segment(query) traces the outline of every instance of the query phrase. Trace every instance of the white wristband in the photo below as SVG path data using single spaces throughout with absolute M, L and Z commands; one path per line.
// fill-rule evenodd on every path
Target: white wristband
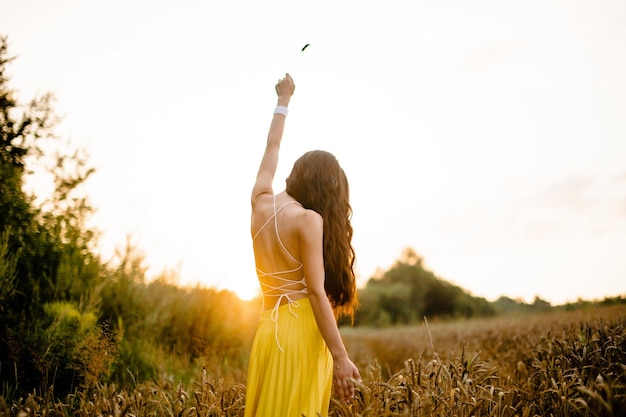
M 275 111 L 274 109 L 274 114 L 280 114 L 286 117 L 287 117 L 288 113 L 288 108 L 285 106 L 276 106 Z

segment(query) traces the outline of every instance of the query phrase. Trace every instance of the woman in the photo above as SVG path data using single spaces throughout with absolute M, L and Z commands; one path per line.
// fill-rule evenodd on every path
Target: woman
M 251 196 L 252 209 L 251 228 L 257 273 L 263 294 L 264 305 L 253 344 L 249 363 L 245 417 L 277 417 L 324 416 L 328 413 L 332 384 L 339 399 L 348 400 L 354 396 L 354 380 L 360 380 L 358 369 L 349 358 L 337 326 L 338 315 L 352 316 L 356 305 L 355 275 L 353 271 L 354 253 L 351 243 L 352 229 L 350 222 L 351 209 L 348 198 L 349 192 L 346 176 L 333 155 L 322 151 L 308 152 L 297 160 L 287 181 L 286 190 L 275 195 L 272 188 L 289 101 L 295 89 L 293 79 L 288 74 L 275 85 L 278 100 L 269 131 L 266 147 Z

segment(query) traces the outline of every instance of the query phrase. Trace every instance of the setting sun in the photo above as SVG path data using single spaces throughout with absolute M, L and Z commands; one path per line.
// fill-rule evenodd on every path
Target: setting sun
M 244 301 L 248 301 L 253 299 L 260 295 L 259 289 L 257 285 L 246 285 L 242 283 L 229 287 L 229 289 L 235 293 L 240 299 Z

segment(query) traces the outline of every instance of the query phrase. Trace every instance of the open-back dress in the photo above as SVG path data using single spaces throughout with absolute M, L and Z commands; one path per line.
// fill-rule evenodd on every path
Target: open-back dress
M 276 210 L 276 200 L 274 197 L 274 213 L 253 236 L 253 245 L 262 233 L 273 233 L 283 253 L 293 264 L 293 268 L 282 271 L 263 271 L 257 266 L 257 274 L 263 294 L 277 299 L 272 309 L 262 309 L 251 351 L 249 363 L 246 396 L 245 417 L 308 417 L 327 416 L 329 407 L 332 382 L 332 357 L 318 328 L 308 297 L 293 300 L 292 295 L 308 293 L 302 269 L 302 263 L 289 252 L 281 240 L 278 228 L 278 215 L 285 206 L 297 202 L 289 201 Z M 293 276 L 298 271 L 300 275 L 300 280 L 294 280 Z M 270 281 L 275 284 L 280 281 L 280 285 L 270 285 Z M 268 227 L 272 222 L 274 227 Z M 288 274 L 292 278 L 285 278 Z

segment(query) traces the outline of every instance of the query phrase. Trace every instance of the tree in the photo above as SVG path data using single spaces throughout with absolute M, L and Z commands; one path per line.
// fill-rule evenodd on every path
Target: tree
M 52 195 L 40 206 L 36 205 L 34 196 L 24 192 L 25 177 L 29 174 L 28 164 L 44 161 L 43 144 L 56 139 L 54 128 L 58 120 L 52 109 L 54 98 L 50 93 L 33 99 L 26 105 L 21 105 L 16 98 L 16 93 L 8 85 L 7 67 L 15 59 L 9 56 L 6 37 L 0 37 L 0 231 L 2 238 L 0 245 L 0 278 L 7 287 L 0 292 L 3 303 L 0 318 L 0 356 L 4 365 L 0 368 L 0 380 L 3 384 L 20 386 L 24 391 L 53 383 L 65 391 L 74 383 L 80 383 L 84 376 L 78 368 L 86 369 L 78 356 L 83 342 L 94 334 L 101 335 L 92 311 L 97 303 L 96 289 L 103 276 L 101 263 L 93 251 L 98 233 L 86 227 L 86 220 L 92 210 L 87 200 L 77 193 L 78 188 L 94 171 L 86 165 L 86 155 L 76 152 L 67 155 L 57 152 L 53 157 L 53 164 L 49 170 L 55 187 Z
M 398 261 L 388 270 L 369 280 L 359 296 L 363 300 L 361 309 L 357 313 L 355 323 L 359 325 L 390 325 L 415 323 L 421 321 L 424 316 L 451 317 L 465 317 L 491 315 L 495 312 L 485 299 L 472 296 L 461 288 L 450 283 L 438 277 L 431 271 L 425 268 L 423 260 L 413 249 L 407 248 L 402 253 Z
M 54 239 L 36 220 L 38 212 L 33 206 L 33 197 L 24 193 L 23 188 L 26 171 L 26 162 L 28 157 L 41 155 L 39 141 L 52 136 L 50 129 L 54 122 L 50 109 L 51 95 L 45 95 L 38 99 L 34 99 L 26 106 L 18 106 L 14 91 L 8 87 L 7 65 L 14 59 L 8 56 L 7 40 L 3 36 L 0 41 L 0 231 L 8 233 L 7 245 L 9 253 L 18 254 L 16 264 L 15 295 L 11 300 L 8 310 L 30 317 L 33 313 L 32 309 L 39 304 L 39 297 L 41 293 L 41 278 L 50 279 L 52 272 L 58 265 L 60 254 L 54 250 Z M 15 113 L 21 113 L 18 118 Z

